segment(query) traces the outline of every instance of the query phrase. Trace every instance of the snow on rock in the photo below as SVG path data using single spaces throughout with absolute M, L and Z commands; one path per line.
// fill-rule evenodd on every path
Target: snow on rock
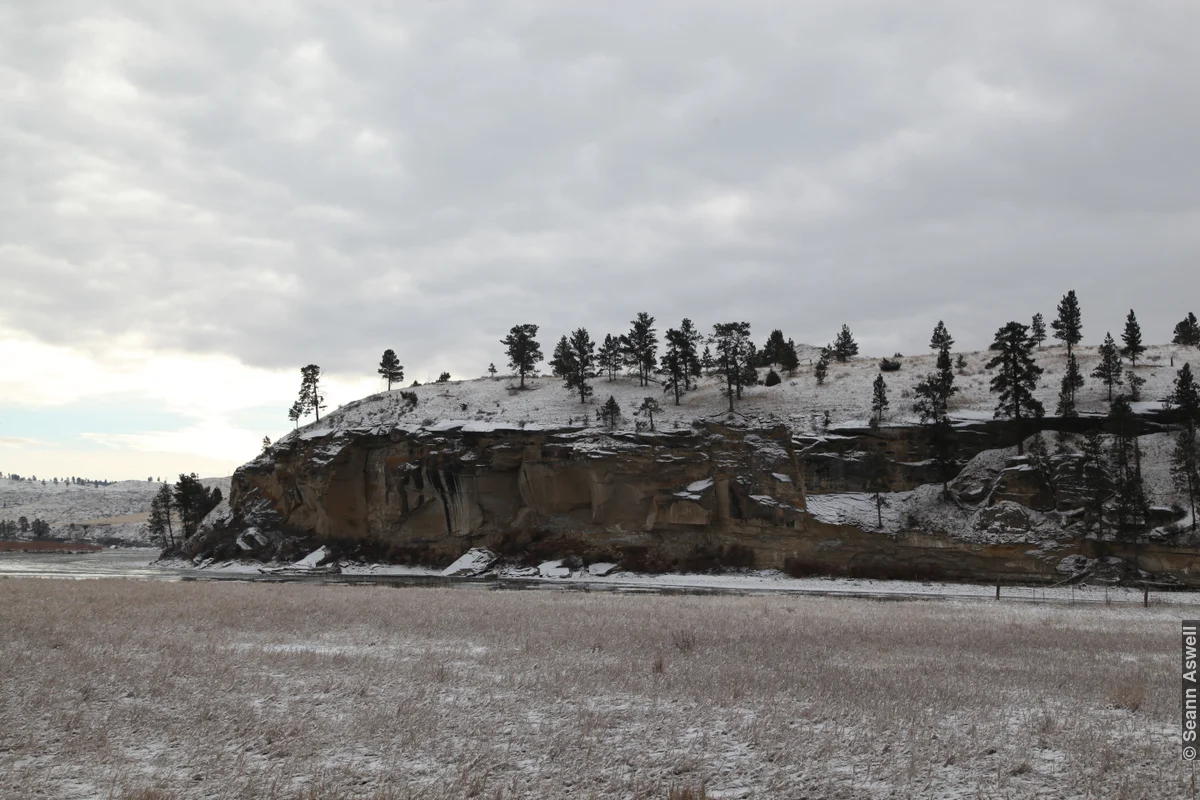
M 599 562 L 588 565 L 587 570 L 588 574 L 594 577 L 603 577 L 609 575 L 618 568 L 617 564 L 609 562 Z
M 472 548 L 466 553 L 442 571 L 442 577 L 470 577 L 479 575 L 492 566 L 497 559 L 496 554 L 485 548 Z
M 328 552 L 326 547 L 322 546 L 291 565 L 293 568 L 312 569 L 318 567 L 325 561 L 328 556 Z
M 563 565 L 563 559 L 556 559 L 539 564 L 537 568 L 539 576 L 545 578 L 566 578 L 570 577 L 572 573 L 571 569 Z
M 699 494 L 715 485 L 713 479 L 709 478 L 690 483 L 686 489 L 687 493 Z

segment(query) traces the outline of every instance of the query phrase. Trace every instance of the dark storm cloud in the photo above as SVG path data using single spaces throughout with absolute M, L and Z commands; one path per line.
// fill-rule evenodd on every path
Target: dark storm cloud
M 157 347 L 234 354 L 254 365 L 278 367 L 317 361 L 332 371 L 361 372 L 391 345 L 416 377 L 443 367 L 473 375 L 502 357 L 497 340 L 515 322 L 539 322 L 544 345 L 581 323 L 599 339 L 645 308 L 666 324 L 748 318 L 761 335 L 776 325 L 798 341 L 825 342 L 846 321 L 874 352 L 920 348 L 940 317 L 966 346 L 983 347 L 1000 323 L 1045 312 L 1071 287 L 1082 296 L 1086 337 L 1097 340 L 1135 306 L 1150 340 L 1164 341 L 1177 318 L 1200 305 L 1200 162 L 1194 156 L 1200 121 L 1193 85 L 1200 59 L 1192 40 L 1200 12 L 1188 3 L 929 3 L 902 9 L 891 3 L 576 3 L 169 4 L 131 1 L 111 4 L 15 3 L 0 11 L 0 251 L 5 275 L 0 324 L 48 341 L 102 350 L 118 336 L 137 335 Z

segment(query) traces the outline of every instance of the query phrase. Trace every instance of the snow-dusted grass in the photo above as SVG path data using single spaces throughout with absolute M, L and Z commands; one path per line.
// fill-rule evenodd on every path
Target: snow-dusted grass
M 596 427 L 595 410 L 612 394 L 625 413 L 620 428 L 633 429 L 638 421 L 647 422 L 633 413 L 647 395 L 657 398 L 664 409 L 655 416 L 656 428 L 666 430 L 686 428 L 696 419 L 722 414 L 728 407 L 719 378 L 701 378 L 699 389 L 684 395 L 678 407 L 656 382 L 642 388 L 633 377 L 621 377 L 612 382 L 603 377 L 593 380 L 595 395 L 586 405 L 563 388 L 563 381 L 550 377 L 527 379 L 527 389 L 518 391 L 515 378 L 500 377 L 427 384 L 406 390 L 417 394 L 419 404 L 411 410 L 400 396 L 400 388 L 376 394 L 334 410 L 307 430 L 309 435 L 341 429 L 399 425 L 406 428 L 445 427 L 447 423 L 471 424 L 477 428 L 492 426 L 554 427 L 585 424 Z M 762 424 L 785 423 L 801 434 L 818 430 L 826 410 L 834 426 L 865 426 L 870 418 L 871 384 L 880 372 L 878 357 L 859 357 L 845 364 L 832 363 L 824 385 L 817 385 L 810 363 L 803 363 L 793 378 L 785 375 L 780 385 L 747 387 L 736 411 Z M 960 391 L 952 400 L 951 413 L 963 419 L 991 419 L 996 400 L 988 389 L 992 373 L 984 369 L 993 352 L 966 353 L 967 367 L 956 379 Z M 1154 406 L 1170 392 L 1176 371 L 1186 360 L 1200 363 L 1200 350 L 1170 346 L 1152 346 L 1144 355 L 1136 371 L 1145 379 L 1143 408 Z M 916 421 L 911 409 L 913 387 L 935 367 L 935 355 L 926 353 L 905 357 L 900 371 L 885 373 L 891 403 L 884 424 L 909 424 Z M 1045 372 L 1036 394 L 1052 415 L 1066 361 L 1065 347 L 1046 347 L 1035 354 Z M 1076 397 L 1080 413 L 1105 413 L 1108 407 L 1107 389 L 1090 376 Z M 1089 377 L 1099 359 L 1096 346 L 1075 348 L 1082 373 Z
M 1178 612 L 1163 608 L 1070 607 L 870 601 L 783 597 L 713 598 L 283 585 L 13 580 L 0 582 L 0 766 L 6 796 L 186 798 L 398 797 L 664 798 L 670 786 L 706 786 L 710 797 L 933 798 L 1018 797 L 1183 797 L 1192 772 L 1178 757 Z

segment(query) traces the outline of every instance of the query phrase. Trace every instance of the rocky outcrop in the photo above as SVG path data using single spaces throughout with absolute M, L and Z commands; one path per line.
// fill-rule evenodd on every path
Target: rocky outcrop
M 471 546 L 486 546 L 500 552 L 561 554 L 565 551 L 642 562 L 652 567 L 685 566 L 696 560 L 759 562 L 782 565 L 783 539 L 806 524 L 804 484 L 787 428 L 750 431 L 708 424 L 684 433 L 630 433 L 606 435 L 592 430 L 532 431 L 464 425 L 440 430 L 348 431 L 293 437 L 236 472 L 231 491 L 232 509 L 258 509 L 257 525 L 269 525 L 262 513 L 274 515 L 274 526 L 312 539 L 354 545 L 395 558 L 436 562 L 455 558 Z
M 535 430 L 465 422 L 420 429 L 324 430 L 314 427 L 288 437 L 234 474 L 229 508 L 188 545 L 193 556 L 288 558 L 324 545 L 339 554 L 444 567 L 475 547 L 532 565 L 563 558 L 651 571 L 744 567 L 783 569 L 793 573 L 974 580 L 1055 581 L 1064 556 L 1095 557 L 1098 545 L 1064 529 L 1060 497 L 1040 473 L 1001 450 L 983 449 L 952 483 L 948 499 L 928 481 L 924 434 L 916 428 L 846 431 L 814 439 L 794 438 L 785 426 L 754 430 L 706 421 L 686 431 L 605 433 L 592 429 Z M 851 488 L 862 501 L 861 454 L 866 447 L 884 448 L 893 466 L 893 488 L 906 493 L 902 509 L 892 509 L 895 524 L 875 531 L 874 509 L 856 526 L 809 508 L 810 490 L 837 501 L 830 491 Z M 1106 558 L 1122 547 L 1139 567 L 1192 581 L 1194 549 L 1160 544 L 1100 546 Z M 996 445 L 1015 440 L 1020 431 L 990 421 L 955 430 L 964 440 Z M 1069 483 L 1070 459 L 1063 459 L 1054 482 Z

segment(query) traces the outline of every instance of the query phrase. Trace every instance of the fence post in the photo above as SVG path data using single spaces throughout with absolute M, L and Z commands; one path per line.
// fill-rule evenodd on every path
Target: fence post
M 1001 588 L 999 583 L 997 583 L 996 588 L 995 598 L 998 600 L 1000 599 L 1000 594 Z
M 1144 607 L 1148 607 L 1149 594 L 1148 585 L 1144 585 L 1144 596 L 1143 601 Z

